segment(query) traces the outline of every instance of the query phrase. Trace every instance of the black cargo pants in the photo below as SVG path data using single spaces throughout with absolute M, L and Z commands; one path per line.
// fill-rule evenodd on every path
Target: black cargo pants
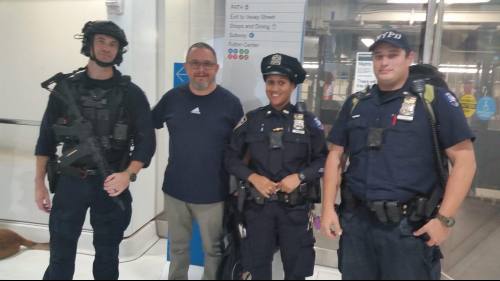
M 90 221 L 94 231 L 93 243 L 95 250 L 95 258 L 93 266 L 93 272 L 95 280 L 117 280 L 119 276 L 118 268 L 119 264 L 119 246 L 123 238 L 124 232 L 131 221 L 131 195 L 128 189 L 119 196 L 125 207 L 124 211 L 115 203 L 103 188 L 103 181 L 101 177 L 93 176 L 82 179 L 70 176 L 61 176 L 54 199 L 49 221 L 50 239 L 50 263 L 44 275 L 44 280 L 69 280 L 73 279 L 78 240 L 81 234 L 87 211 L 90 207 Z
M 313 235 L 313 230 L 309 226 L 309 216 L 310 208 L 306 205 L 301 205 L 294 207 L 290 207 L 282 203 L 276 202 L 269 202 L 262 205 L 258 205 L 254 203 L 247 203 L 244 214 L 246 221 L 247 238 L 242 241 L 242 260 L 244 268 L 250 272 L 253 280 L 272 280 L 272 263 L 274 254 L 277 248 L 280 248 L 286 280 L 304 280 L 305 278 L 313 275 L 315 262 L 315 253 L 314 249 L 315 239 Z

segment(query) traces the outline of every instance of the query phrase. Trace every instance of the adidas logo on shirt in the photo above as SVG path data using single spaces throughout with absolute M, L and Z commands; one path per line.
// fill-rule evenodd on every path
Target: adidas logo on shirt
M 193 114 L 201 115 L 201 112 L 199 107 L 196 108 L 190 112 Z

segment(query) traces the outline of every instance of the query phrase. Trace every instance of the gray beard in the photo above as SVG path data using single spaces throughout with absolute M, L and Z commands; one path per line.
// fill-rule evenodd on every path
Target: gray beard
M 208 82 L 206 83 L 200 83 L 194 82 L 191 84 L 196 90 L 200 91 L 204 91 L 207 90 L 210 84 Z

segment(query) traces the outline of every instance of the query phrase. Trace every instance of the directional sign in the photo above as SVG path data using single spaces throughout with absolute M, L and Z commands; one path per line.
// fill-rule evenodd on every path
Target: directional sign
M 492 119 L 496 114 L 497 107 L 495 99 L 491 97 L 484 97 L 479 100 L 479 101 L 477 105 L 477 115 L 480 120 L 484 121 L 488 121 Z
M 271 1 L 259 0 L 225 0 L 226 5 L 224 47 L 224 66 L 221 71 L 224 87 L 237 94 L 246 110 L 251 110 L 269 103 L 265 93 L 265 86 L 260 67 L 262 59 L 270 54 L 281 53 L 295 57 L 302 61 L 302 50 L 305 28 L 304 28 L 307 0 L 275 0 Z
M 188 76 L 184 67 L 184 63 L 175 63 L 174 66 L 174 87 L 189 83 L 189 76 Z

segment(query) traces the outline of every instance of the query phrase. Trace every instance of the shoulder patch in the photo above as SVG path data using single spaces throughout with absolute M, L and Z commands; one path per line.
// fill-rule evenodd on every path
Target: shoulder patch
M 448 91 L 445 95 L 449 103 L 454 107 L 460 107 L 460 105 L 457 99 L 454 95 L 449 92 Z
M 245 124 L 247 123 L 248 119 L 246 115 L 244 116 L 243 117 L 234 129 L 235 130 L 239 129 L 241 127 Z
M 316 128 L 321 130 L 324 131 L 324 127 L 322 123 L 319 119 L 318 117 L 314 117 L 313 121 L 314 125 Z

